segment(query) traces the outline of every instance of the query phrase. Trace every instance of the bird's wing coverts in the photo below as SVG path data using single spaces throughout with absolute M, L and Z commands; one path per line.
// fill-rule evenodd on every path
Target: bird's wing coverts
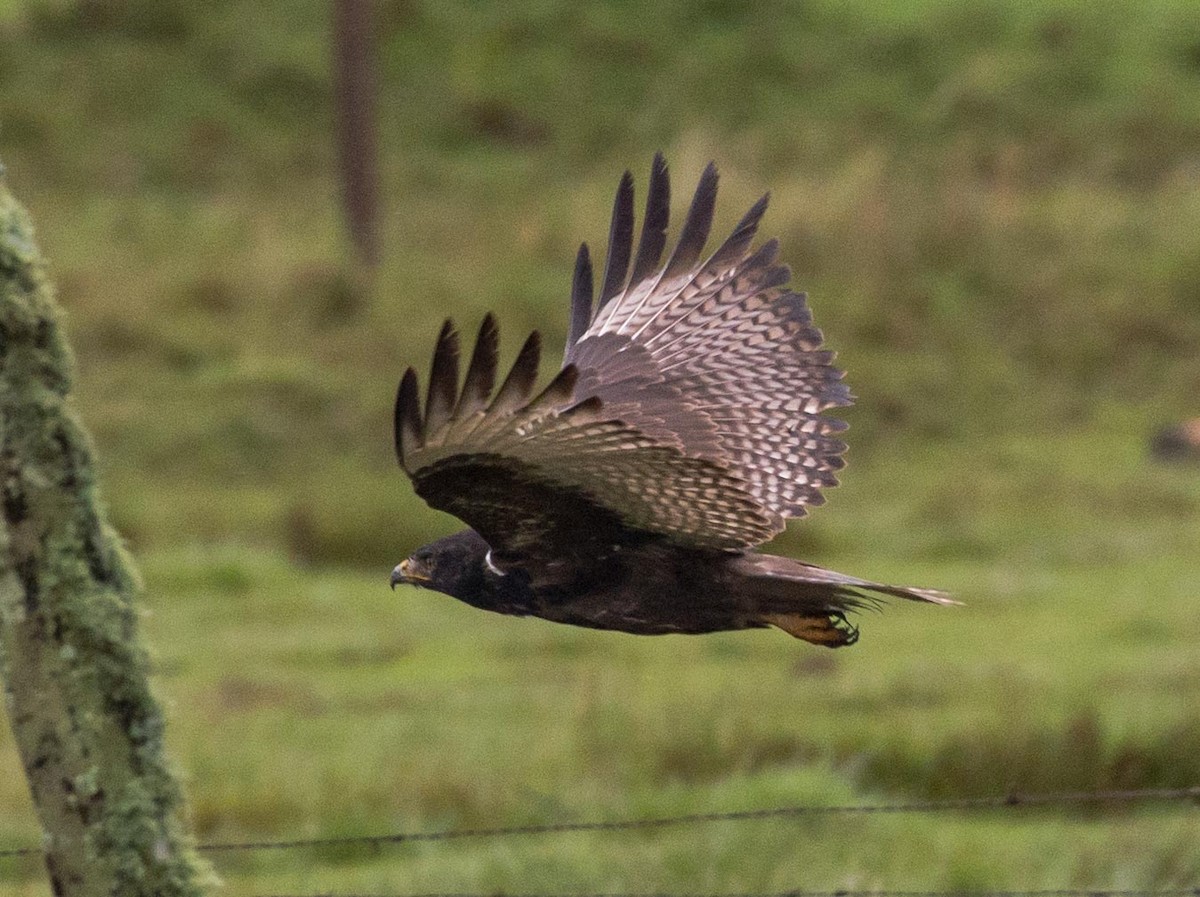
M 712 164 L 704 170 L 676 246 L 662 265 L 670 197 L 666 164 L 655 156 L 643 225 L 635 255 L 632 178 L 626 172 L 617 191 L 598 303 L 593 301 L 593 268 L 586 246 L 579 253 L 572 283 L 568 342 L 563 369 L 542 393 L 534 395 L 539 349 L 536 333 L 526 344 L 501 388 L 491 397 L 497 366 L 496 326 L 490 315 L 483 323 L 462 389 L 458 387 L 459 342 L 449 323 L 439 337 L 423 411 L 413 370 L 403 379 L 396 404 L 396 450 L 419 495 L 476 528 L 495 549 L 583 555 L 600 544 L 652 533 L 698 548 L 745 549 L 765 541 L 822 499 L 819 490 L 835 483 L 845 445 L 837 436 L 846 426 L 820 413 L 852 400 L 802 296 L 787 289 L 790 271 L 777 263 L 775 240 L 752 252 L 751 244 L 768 199 L 758 201 L 711 256 L 701 262 L 716 206 L 717 172 Z
M 453 513 L 477 530 L 500 554 L 584 559 L 650 533 L 661 534 L 681 544 L 720 550 L 756 543 L 770 536 L 776 527 L 739 482 L 717 463 L 688 455 L 667 430 L 633 408 L 610 408 L 596 395 L 577 399 L 578 369 L 566 366 L 540 394 L 533 395 L 540 346 L 536 333 L 526 342 L 503 385 L 490 397 L 497 366 L 497 333 L 490 315 L 484 320 L 461 392 L 458 387 L 459 340 L 451 324 L 443 326 L 435 354 L 423 413 L 416 374 L 410 369 L 402 380 L 396 403 L 395 430 L 397 453 L 418 494 L 434 507 Z M 651 384 L 646 391 L 651 400 L 657 396 Z M 659 394 L 660 403 L 676 397 Z

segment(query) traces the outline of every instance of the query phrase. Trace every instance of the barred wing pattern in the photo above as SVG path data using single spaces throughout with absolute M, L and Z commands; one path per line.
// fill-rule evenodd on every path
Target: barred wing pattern
M 406 372 L 396 401 L 396 447 L 402 465 L 428 504 L 459 516 L 499 552 L 583 561 L 616 545 L 656 535 L 696 549 L 743 550 L 766 541 L 821 499 L 819 488 L 834 485 L 845 446 L 837 436 L 845 425 L 820 415 L 829 408 L 852 400 L 812 320 L 804 297 L 785 288 L 791 273 L 777 262 L 775 240 L 752 252 L 750 246 L 768 199 L 757 202 L 718 249 L 701 263 L 715 208 L 717 173 L 711 164 L 702 175 L 676 247 L 660 268 L 669 211 L 669 182 L 662 156 L 655 157 L 637 255 L 633 251 L 633 180 L 627 171 L 618 188 L 598 304 L 594 299 L 592 267 L 586 245 L 580 249 L 573 279 L 569 336 L 563 369 L 539 395 L 534 395 L 540 347 L 536 332 L 526 343 L 502 387 L 491 397 L 497 371 L 497 331 L 491 315 L 485 318 L 460 392 L 458 336 L 447 321 L 438 340 L 423 412 L 414 370 Z
M 452 513 L 477 530 L 500 556 L 591 560 L 617 546 L 659 533 L 678 543 L 701 548 L 732 549 L 766 540 L 775 530 L 775 521 L 763 512 L 738 479 L 713 461 L 686 455 L 679 440 L 650 434 L 618 416 L 598 396 L 577 397 L 578 369 L 566 366 L 538 396 L 533 394 L 541 345 L 536 333 L 526 342 L 504 384 L 491 396 L 497 368 L 497 328 L 490 314 L 483 322 L 461 391 L 458 386 L 459 340 L 450 322 L 443 327 L 435 353 L 423 415 L 415 371 L 406 372 L 396 399 L 395 432 L 397 453 L 416 490 L 430 505 Z M 659 399 L 667 402 L 674 394 L 662 392 Z
M 705 262 L 697 262 L 711 226 L 718 176 L 711 163 L 702 175 L 678 244 L 665 265 L 657 270 L 669 204 L 669 180 L 662 156 L 655 156 L 642 235 L 629 283 L 621 288 L 632 247 L 632 190 L 628 173 L 617 193 L 599 308 L 593 313 L 586 252 L 577 266 L 567 359 L 604 384 L 619 354 L 594 350 L 604 340 L 620 339 L 641 349 L 664 389 L 673 389 L 687 401 L 676 416 L 702 417 L 712 426 L 716 447 L 702 446 L 697 453 L 726 465 L 782 530 L 783 521 L 823 502 L 819 489 L 836 485 L 845 445 L 839 437 L 846 424 L 822 416 L 823 410 L 850 404 L 853 399 L 811 319 L 805 296 L 788 290 L 789 268 L 775 263 L 779 244 L 772 239 L 753 254 L 749 247 L 767 204 L 767 196 L 754 205 L 723 244 Z M 600 392 L 610 403 L 633 398 L 615 382 Z

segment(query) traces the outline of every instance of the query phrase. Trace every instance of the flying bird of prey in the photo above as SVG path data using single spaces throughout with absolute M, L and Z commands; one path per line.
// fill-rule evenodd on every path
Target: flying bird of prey
M 413 368 L 400 381 L 395 408 L 395 441 L 399 462 L 426 503 L 460 518 L 469 528 L 420 548 L 392 571 L 391 581 L 436 589 L 484 610 L 637 634 L 702 633 L 773 626 L 815 644 L 836 647 L 855 643 L 858 633 L 846 613 L 872 601 L 871 593 L 944 604 L 952 602 L 937 591 L 879 584 L 754 550 L 816 505 L 842 465 L 844 423 L 821 414 L 852 400 L 802 294 L 789 290 L 790 269 L 777 263 L 778 241 L 750 248 L 768 199 L 760 198 L 711 256 L 701 258 L 713 219 L 718 176 L 712 163 L 704 170 L 676 245 L 663 264 L 670 193 L 667 166 L 660 155 L 654 158 L 641 233 L 634 253 L 634 182 L 627 171 L 617 190 L 598 299 L 587 244 L 578 253 L 571 292 L 569 331 L 563 367 L 547 386 L 535 394 L 541 339 L 533 332 L 497 390 L 498 330 L 492 315 L 484 318 L 460 388 L 458 334 L 448 320 L 438 338 L 423 408 Z

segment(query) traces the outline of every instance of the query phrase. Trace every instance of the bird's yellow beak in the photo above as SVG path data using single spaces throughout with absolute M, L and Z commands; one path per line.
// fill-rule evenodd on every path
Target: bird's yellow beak
M 410 558 L 398 564 L 392 572 L 390 580 L 391 588 L 395 588 L 397 584 L 404 583 L 414 584 L 419 586 L 430 581 L 429 571 L 424 565 Z

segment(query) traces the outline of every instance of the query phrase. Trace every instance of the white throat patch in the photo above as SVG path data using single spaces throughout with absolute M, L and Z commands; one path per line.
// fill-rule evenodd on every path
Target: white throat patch
M 497 576 L 504 576 L 508 573 L 496 566 L 492 559 L 492 551 L 490 548 L 485 555 L 485 563 L 488 569 Z

